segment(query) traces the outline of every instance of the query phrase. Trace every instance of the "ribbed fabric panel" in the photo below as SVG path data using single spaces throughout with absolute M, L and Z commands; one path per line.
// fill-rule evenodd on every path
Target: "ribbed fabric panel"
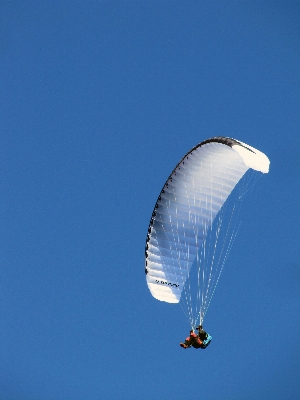
M 149 227 L 146 248 L 146 277 L 148 286 L 151 293 L 156 299 L 172 303 L 179 302 L 183 288 L 191 267 L 206 235 L 214 219 L 231 192 L 248 168 L 245 164 L 242 157 L 228 145 L 216 142 L 209 142 L 194 149 L 183 158 L 167 181 L 160 195 Z

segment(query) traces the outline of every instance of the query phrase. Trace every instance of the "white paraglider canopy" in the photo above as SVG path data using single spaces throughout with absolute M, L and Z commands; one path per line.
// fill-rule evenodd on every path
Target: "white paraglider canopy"
M 235 203 L 230 213 L 224 229 L 220 229 L 226 219 L 222 213 L 224 205 L 235 187 L 249 169 L 262 173 L 267 173 L 269 169 L 269 160 L 266 155 L 252 147 L 236 140 L 224 137 L 216 137 L 202 142 L 189 151 L 177 165 L 163 187 L 154 208 L 148 230 L 145 254 L 145 268 L 147 285 L 154 298 L 170 303 L 185 303 L 184 311 L 193 328 L 199 320 L 201 324 L 217 284 L 229 251 L 236 233 L 236 227 L 232 226 L 232 216 L 237 208 Z M 191 282 L 191 270 L 194 263 L 197 273 Z M 196 286 L 196 294 L 192 293 L 191 286 Z M 221 240 L 220 232 L 225 232 Z

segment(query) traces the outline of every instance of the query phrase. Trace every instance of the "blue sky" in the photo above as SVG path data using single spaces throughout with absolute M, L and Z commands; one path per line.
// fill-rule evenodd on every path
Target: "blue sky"
M 4 1 L 0 2 L 0 113 L 1 178 L 0 317 L 0 398 L 29 400 L 72 399 L 244 399 L 294 399 L 299 397 L 300 272 L 299 219 L 300 183 L 299 172 L 300 120 L 300 7 L 297 1 L 112 1 Z M 214 339 L 205 351 L 183 350 L 178 345 L 187 335 L 189 327 L 179 307 L 154 300 L 148 291 L 144 271 L 144 248 L 149 220 L 158 195 L 169 174 L 183 155 L 199 142 L 217 135 L 233 137 L 265 152 L 271 160 L 270 173 L 262 178 L 251 195 L 241 228 L 205 320 L 205 327 Z

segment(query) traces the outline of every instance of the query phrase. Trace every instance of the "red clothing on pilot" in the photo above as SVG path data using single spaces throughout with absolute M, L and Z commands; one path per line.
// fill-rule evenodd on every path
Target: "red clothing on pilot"
M 180 343 L 180 346 L 184 348 L 187 348 L 191 346 L 195 348 L 201 348 L 203 345 L 203 343 L 197 334 L 194 333 L 192 329 L 190 332 L 190 336 L 186 338 L 185 342 L 184 343 Z

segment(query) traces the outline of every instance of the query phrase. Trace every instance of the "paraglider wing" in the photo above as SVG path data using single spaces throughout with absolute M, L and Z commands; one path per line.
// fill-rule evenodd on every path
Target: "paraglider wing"
M 145 268 L 147 285 L 154 298 L 170 303 L 179 303 L 182 291 L 194 260 L 217 214 L 236 185 L 249 168 L 262 172 L 267 174 L 269 167 L 269 160 L 263 153 L 237 140 L 224 137 L 215 137 L 202 142 L 189 151 L 177 165 L 163 187 L 154 208 L 148 230 L 145 253 Z

